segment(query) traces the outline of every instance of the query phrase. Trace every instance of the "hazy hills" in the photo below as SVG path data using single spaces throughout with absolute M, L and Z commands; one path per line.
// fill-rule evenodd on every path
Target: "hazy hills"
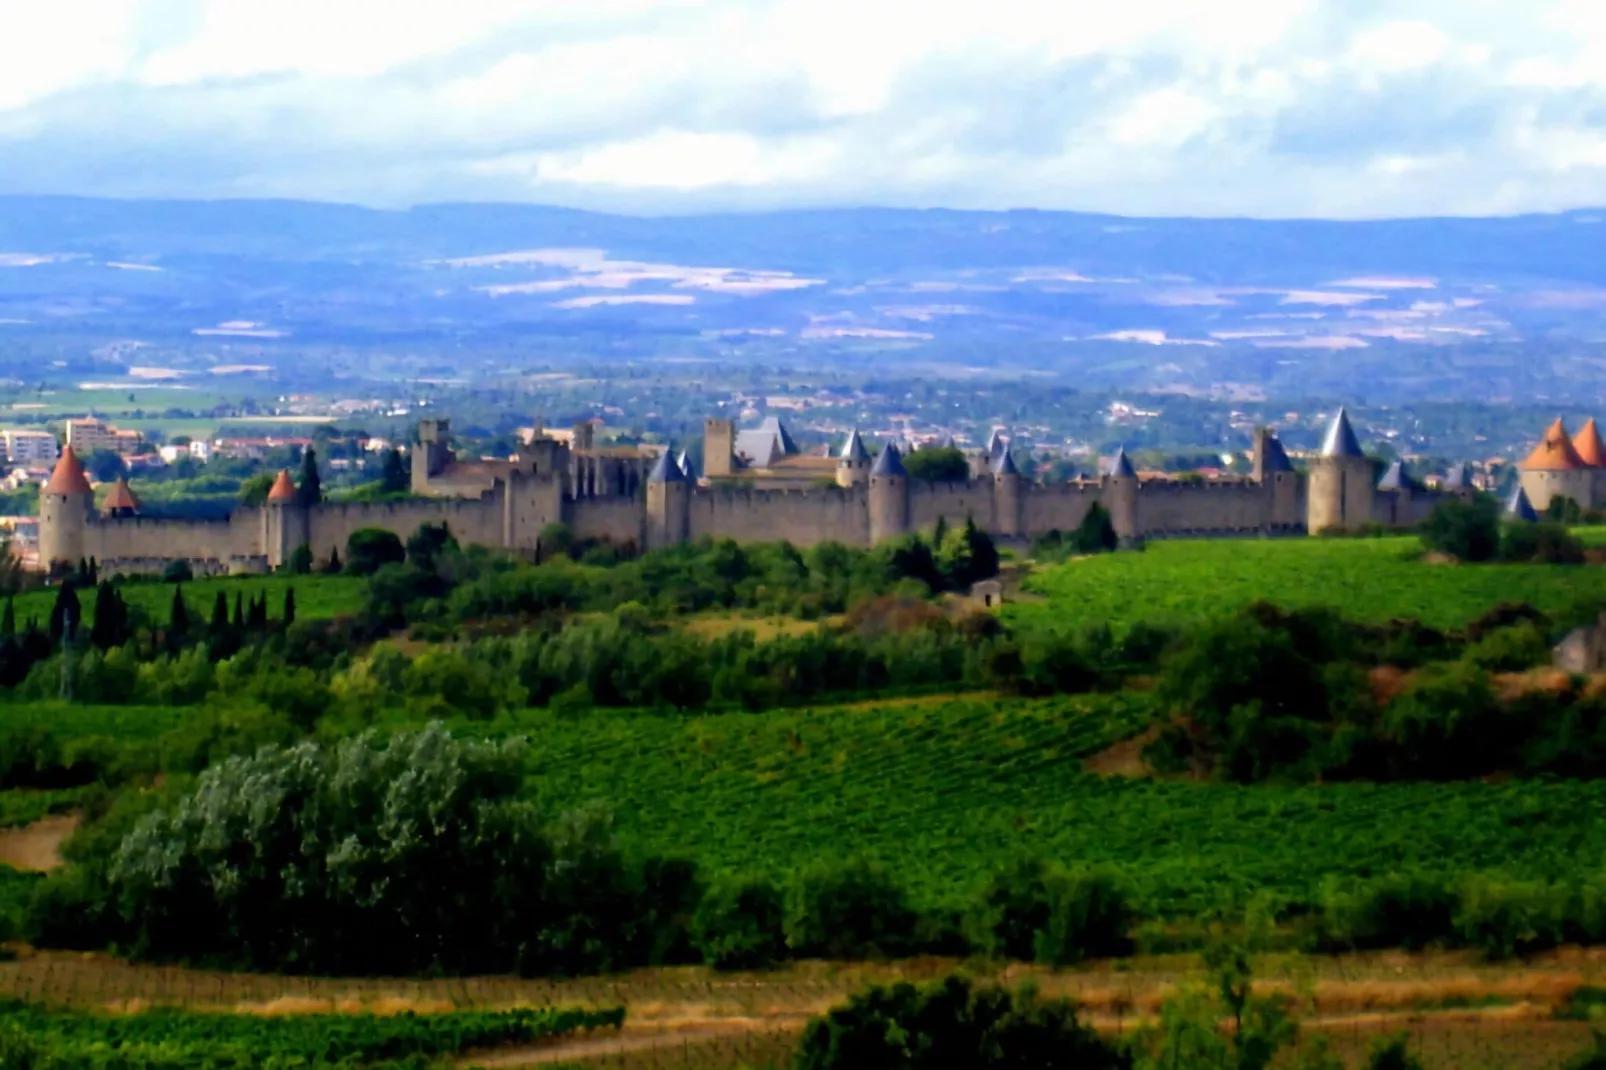
M 0 360 L 24 360 L 44 342 L 141 341 L 171 363 L 221 359 L 245 346 L 284 367 L 312 347 L 386 348 L 407 362 L 445 346 L 541 355 L 604 348 L 630 358 L 661 354 L 862 361 L 869 350 L 882 360 L 1050 369 L 1092 382 L 1152 387 L 1354 393 L 1376 397 L 1597 395 L 1606 340 L 1606 210 L 1495 219 L 1425 219 L 1364 222 L 1144 219 L 1029 211 L 998 213 L 866 209 L 642 219 L 519 205 L 436 205 L 398 212 L 304 202 L 199 202 L 0 197 Z

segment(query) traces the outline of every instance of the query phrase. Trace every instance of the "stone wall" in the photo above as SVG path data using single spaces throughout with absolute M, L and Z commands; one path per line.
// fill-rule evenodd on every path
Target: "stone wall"
M 646 505 L 644 493 L 627 497 L 584 499 L 568 503 L 568 523 L 577 539 L 602 539 L 618 546 L 630 544 L 640 546 L 643 535 L 643 525 Z
M 1192 484 L 1164 482 L 1151 482 L 1140 485 L 1137 497 L 1137 530 L 1143 537 L 1160 537 L 1200 533 L 1261 531 L 1270 527 L 1272 498 L 1266 489 L 1251 482 L 1209 482 Z
M 488 495 L 479 500 L 413 500 L 397 502 L 325 503 L 310 510 L 308 516 L 308 543 L 316 561 L 327 561 L 336 548 L 344 559 L 350 535 L 357 530 L 374 528 L 393 532 L 404 542 L 424 524 L 446 523 L 452 534 L 461 544 L 503 546 L 502 533 L 503 510 L 500 495 Z
M 967 519 L 974 519 L 975 524 L 984 530 L 994 530 L 994 480 L 989 477 L 960 483 L 933 483 L 910 481 L 910 528 L 915 531 L 931 531 L 942 519 L 951 528 L 963 526 Z
M 149 559 L 225 560 L 232 556 L 248 557 L 267 553 L 262 541 L 261 511 L 254 509 L 237 509 L 227 520 L 135 517 L 115 518 L 93 517 L 87 522 L 84 533 L 84 555 L 101 561 Z
M 1068 532 L 1075 530 L 1082 522 L 1092 505 L 1099 502 L 1102 488 L 1095 483 L 1064 483 L 1060 484 L 1028 484 L 1023 487 L 1023 530 L 1026 538 L 1035 538 L 1053 530 Z
M 694 540 L 704 537 L 726 537 L 741 541 L 770 541 L 787 540 L 800 547 L 829 540 L 856 546 L 869 545 L 868 509 L 865 488 L 822 487 L 805 490 L 762 490 L 725 486 L 694 488 L 689 499 L 689 537 Z

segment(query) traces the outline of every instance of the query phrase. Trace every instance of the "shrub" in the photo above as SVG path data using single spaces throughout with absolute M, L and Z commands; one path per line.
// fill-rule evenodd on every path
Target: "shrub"
M 1040 1001 L 1030 990 L 1013 994 L 1001 988 L 974 989 L 967 979 L 953 977 L 932 986 L 918 987 L 906 983 L 888 987 L 875 986 L 807 1025 L 793 1063 L 797 1070 L 946 1070 L 950 1068 L 1027 1067 L 1042 1070 L 1122 1070 L 1132 1065 L 1128 1056 L 1077 1021 L 1074 1006 L 1067 1001 Z
M 375 528 L 365 528 L 353 532 L 348 539 L 345 572 L 355 575 L 371 575 L 385 564 L 402 564 L 406 559 L 406 552 L 401 540 L 395 533 Z
M 1423 1064 L 1410 1053 L 1408 1045 L 1409 1041 L 1409 1034 L 1401 1034 L 1375 1045 L 1367 1062 L 1367 1070 L 1423 1070 Z
M 1454 890 L 1438 880 L 1416 874 L 1401 874 L 1382 878 L 1344 894 L 1329 886 L 1324 896 L 1323 919 L 1324 942 L 1331 948 L 1366 949 L 1397 947 L 1419 950 L 1433 944 L 1453 942 L 1457 934 L 1455 922 L 1458 898 Z
M 1040 860 L 1025 860 L 997 874 L 989 884 L 972 925 L 975 943 L 986 952 L 1014 959 L 1068 965 L 1088 958 L 1120 955 L 1131 951 L 1129 932 L 1135 917 L 1127 894 L 1113 874 L 1101 871 L 1067 872 Z
M 796 956 L 837 959 L 894 956 L 911 950 L 918 919 L 902 886 L 879 864 L 856 860 L 846 864 L 824 866 L 801 872 L 789 890 L 786 905 L 786 944 Z
M 1518 563 L 1554 564 L 1581 564 L 1585 559 L 1583 543 L 1562 524 L 1551 522 L 1536 523 L 1513 523 L 1506 525 L 1502 533 L 1500 556 L 1503 561 Z
M 704 962 L 718 969 L 751 969 L 768 967 L 783 959 L 786 952 L 784 928 L 784 900 L 780 889 L 764 879 L 727 880 L 710 888 L 699 904 L 692 921 L 692 940 Z
M 179 583 L 192 581 L 194 577 L 192 568 L 187 560 L 171 560 L 164 566 L 162 577 L 163 581 L 169 583 Z
M 1494 559 L 1499 553 L 1501 544 L 1500 507 L 1496 500 L 1486 495 L 1479 495 L 1467 501 L 1449 500 L 1437 505 L 1421 528 L 1420 539 L 1425 549 L 1445 554 L 1467 562 L 1480 562 Z
M 291 574 L 304 575 L 312 573 L 314 561 L 310 545 L 304 542 L 296 546 L 289 558 L 287 564 L 287 569 Z
M 1489 959 L 1503 959 L 1548 948 L 1558 943 L 1566 920 L 1567 905 L 1564 895 L 1555 888 L 1536 883 L 1500 883 L 1479 876 L 1468 880 L 1462 888 L 1455 922 L 1464 944 L 1482 951 Z

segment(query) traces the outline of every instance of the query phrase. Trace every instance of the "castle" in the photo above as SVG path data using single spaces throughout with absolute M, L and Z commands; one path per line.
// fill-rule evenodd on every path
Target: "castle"
M 1595 421 L 1592 417 L 1582 427 L 1576 436 L 1570 435 L 1561 419 L 1557 419 L 1546 431 L 1541 441 L 1522 463 L 1519 470 L 1520 491 L 1534 511 L 1543 512 L 1555 501 L 1568 498 L 1582 509 L 1596 509 L 1606 505 L 1606 451 Z
M 1277 438 L 1264 428 L 1255 433 L 1251 476 L 1199 482 L 1140 479 L 1123 450 L 1104 463 L 1098 476 L 1051 484 L 1026 480 L 1000 436 L 970 458 L 968 478 L 943 484 L 911 479 L 895 444 L 873 457 L 856 431 L 833 457 L 801 455 L 778 421 L 739 434 L 729 421 L 709 420 L 705 427 L 703 479 L 694 479 L 684 455 L 596 447 L 589 424 L 578 425 L 570 442 L 540 429 L 508 460 L 465 460 L 452 454 L 446 420 L 422 420 L 413 454 L 411 497 L 403 501 L 301 503 L 288 473 L 281 472 L 263 505 L 239 507 L 225 519 L 175 519 L 144 516 L 126 484 L 119 483 L 99 512 L 81 463 L 68 447 L 41 493 L 38 559 L 42 566 L 94 558 L 105 572 L 155 572 L 176 560 L 186 560 L 198 575 L 280 569 L 303 544 L 319 562 L 344 551 L 350 534 L 365 527 L 387 530 L 406 540 L 423 524 L 445 523 L 458 540 L 538 556 L 543 528 L 561 522 L 578 537 L 649 549 L 710 536 L 752 541 L 787 540 L 801 547 L 828 540 L 866 547 L 944 522 L 953 527 L 971 520 L 1004 543 L 1024 544 L 1038 535 L 1077 528 L 1095 502 L 1107 510 L 1120 539 L 1313 532 L 1367 526 L 1406 527 L 1416 524 L 1446 497 L 1470 497 L 1474 490 L 1464 467 L 1433 491 L 1413 486 L 1397 462 L 1379 479 L 1340 409 L 1307 473 L 1296 472 Z

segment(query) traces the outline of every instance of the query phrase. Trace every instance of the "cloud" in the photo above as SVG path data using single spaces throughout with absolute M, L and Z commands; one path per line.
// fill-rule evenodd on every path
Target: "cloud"
M 9 0 L 0 49 L 0 191 L 160 196 L 293 196 L 389 205 L 445 200 L 521 200 L 640 212 L 860 203 L 998 208 L 1026 206 L 1130 213 L 1358 216 L 1551 210 L 1598 203 L 1606 176 L 1606 4 L 1587 0 L 1247 0 L 1082 0 L 712 0 L 671 4 L 633 0 Z

